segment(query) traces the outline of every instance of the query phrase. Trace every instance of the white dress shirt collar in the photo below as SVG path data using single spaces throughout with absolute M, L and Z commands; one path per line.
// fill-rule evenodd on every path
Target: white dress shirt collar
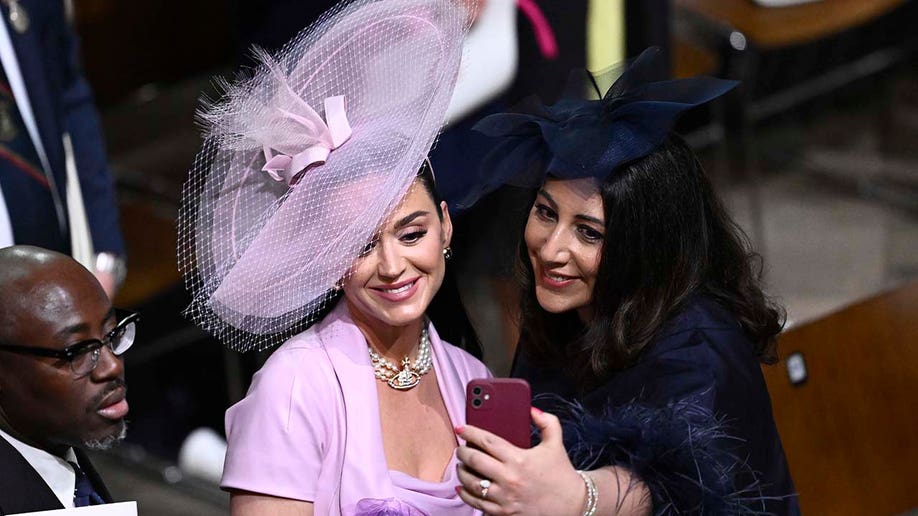
M 74 508 L 75 474 L 68 461 L 78 463 L 76 456 L 72 448 L 68 448 L 65 459 L 19 441 L 0 429 L 0 436 L 13 446 L 38 473 L 48 485 L 65 508 Z
M 12 228 L 8 210 L 3 195 L 2 187 L 0 187 L 0 248 L 8 247 L 14 244 Z

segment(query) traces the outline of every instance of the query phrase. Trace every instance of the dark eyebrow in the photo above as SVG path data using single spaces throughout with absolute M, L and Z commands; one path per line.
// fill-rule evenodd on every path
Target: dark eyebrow
M 582 214 L 575 215 L 575 219 L 583 220 L 589 222 L 594 223 L 602 227 L 605 225 L 603 221 L 594 217 Z M 553 209 L 557 209 L 557 204 L 555 200 L 543 189 L 539 190 L 538 194 L 543 196 L 551 204 Z
M 575 215 L 575 219 L 583 220 L 585 221 L 594 223 L 602 227 L 604 227 L 604 222 L 599 219 L 587 215 L 581 214 Z
M 557 209 L 557 203 L 550 194 L 543 189 L 538 190 L 538 195 L 545 197 L 547 201 L 551 204 L 552 209 Z
M 55 334 L 56 337 L 60 338 L 64 338 L 71 335 L 90 331 L 90 324 L 83 322 L 66 327 Z M 104 317 L 103 322 L 109 321 L 115 317 L 115 311 L 114 307 L 111 307 Z
M 403 218 L 396 222 L 395 229 L 399 229 L 410 224 L 414 220 L 419 217 L 429 214 L 429 211 L 420 210 L 412 213 Z

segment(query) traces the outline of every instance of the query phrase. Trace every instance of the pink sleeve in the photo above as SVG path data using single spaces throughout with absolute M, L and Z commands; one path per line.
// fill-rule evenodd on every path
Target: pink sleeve
M 334 374 L 323 349 L 283 348 L 276 351 L 256 375 L 246 397 L 228 409 L 226 415 L 226 428 L 228 444 L 221 487 L 227 490 L 242 490 L 268 495 L 307 501 L 315 501 L 320 470 L 327 445 L 335 395 L 330 387 L 337 384 L 327 376 Z

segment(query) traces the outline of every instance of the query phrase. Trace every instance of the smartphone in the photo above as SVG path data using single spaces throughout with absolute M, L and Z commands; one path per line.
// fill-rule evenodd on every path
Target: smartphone
M 517 447 L 526 448 L 531 447 L 530 426 L 530 415 L 531 395 L 530 386 L 524 379 L 492 378 L 490 379 L 473 379 L 468 383 L 466 391 L 466 423 L 481 428 L 501 437 Z

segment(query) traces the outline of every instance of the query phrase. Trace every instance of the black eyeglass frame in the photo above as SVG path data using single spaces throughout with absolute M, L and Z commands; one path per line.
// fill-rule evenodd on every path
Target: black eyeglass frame
M 102 340 L 98 339 L 88 339 L 69 346 L 62 350 L 58 350 L 40 347 L 3 344 L 0 344 L 0 350 L 23 354 L 55 358 L 72 363 L 81 354 L 99 349 L 103 346 L 108 346 L 112 353 L 118 356 L 111 344 L 116 333 L 126 328 L 129 324 L 138 322 L 140 318 L 140 313 L 118 310 L 126 315 L 118 321 L 114 328 L 105 335 Z

